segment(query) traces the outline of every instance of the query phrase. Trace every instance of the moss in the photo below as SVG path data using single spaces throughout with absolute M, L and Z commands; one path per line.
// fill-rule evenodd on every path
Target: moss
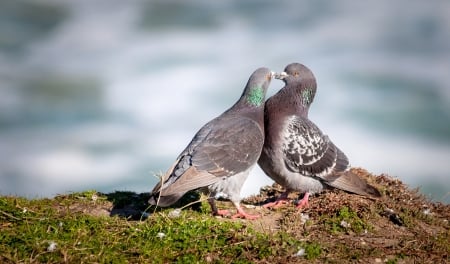
M 326 192 L 310 200 L 310 206 L 301 212 L 291 206 L 272 211 L 256 207 L 262 218 L 254 221 L 212 217 L 209 206 L 203 196 L 200 203 L 189 204 L 200 197 L 195 193 L 187 194 L 175 207 L 185 207 L 178 216 L 173 214 L 174 208 L 148 208 L 148 193 L 118 192 L 103 194 L 93 190 L 57 196 L 52 199 L 27 199 L 18 197 L 0 196 L 0 263 L 216 263 L 345 263 L 351 261 L 361 263 L 372 263 L 376 259 L 386 260 L 390 263 L 437 263 L 450 261 L 449 228 L 450 206 L 427 201 L 406 188 L 400 181 L 381 176 L 373 182 L 388 190 L 391 195 L 379 200 L 373 200 L 338 191 Z M 269 198 L 267 194 L 243 202 L 261 204 Z M 230 202 L 218 201 L 218 208 L 233 208 Z M 400 220 L 385 213 L 387 209 Z M 304 254 L 296 254 L 304 248 Z
M 320 244 L 315 242 L 313 242 L 305 245 L 305 258 L 309 260 L 315 259 L 319 257 L 320 256 L 322 252 L 322 248 Z
M 327 217 L 323 220 L 325 224 L 332 233 L 346 232 L 351 231 L 359 234 L 368 231 L 373 228 L 361 218 L 360 218 L 356 212 L 350 209 L 346 206 L 341 207 L 331 218 Z
M 116 202 L 118 207 L 127 206 L 123 199 L 129 195 L 123 192 L 105 195 L 92 191 L 80 192 L 53 199 L 31 200 L 9 197 L 0 197 L 0 225 L 2 226 L 0 252 L 0 260 L 8 262 L 104 262 L 146 262 L 161 263 L 172 262 L 181 263 L 204 262 L 207 257 L 213 260 L 220 260 L 246 263 L 248 259 L 265 259 L 280 252 L 293 252 L 295 248 L 295 239 L 283 232 L 275 235 L 258 232 L 241 221 L 225 221 L 194 210 L 184 210 L 178 217 L 170 218 L 169 213 L 172 209 L 155 212 L 146 222 L 138 221 L 131 222 L 122 217 L 96 216 L 85 214 L 82 210 L 68 214 L 57 211 L 75 205 L 83 204 L 88 208 L 97 203 L 112 200 Z

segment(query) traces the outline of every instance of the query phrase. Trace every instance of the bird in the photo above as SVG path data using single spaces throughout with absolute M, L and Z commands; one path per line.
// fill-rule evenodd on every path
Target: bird
M 226 210 L 218 210 L 215 201 L 216 196 L 231 200 L 237 211 L 231 218 L 257 219 L 260 215 L 253 215 L 246 213 L 240 205 L 240 191 L 249 173 L 256 164 L 261 152 L 264 141 L 264 107 L 266 94 L 271 81 L 275 73 L 264 66 L 255 70 L 251 75 L 238 101 L 230 108 L 204 125 L 195 135 L 191 141 L 178 157 L 174 163 L 152 190 L 149 203 L 163 207 L 170 206 L 178 200 L 187 192 L 193 190 L 199 190 L 205 193 L 209 193 L 208 199 L 213 215 L 219 215 L 224 216 L 230 213 Z
M 371 197 L 380 197 L 380 192 L 355 174 L 351 172 L 348 158 L 319 128 L 319 127 L 308 118 L 309 109 L 314 99 L 317 89 L 317 82 L 311 70 L 301 63 L 291 63 L 285 67 L 284 71 L 273 77 L 282 80 L 286 85 L 265 102 L 265 140 L 262 152 L 258 164 L 265 173 L 278 184 L 285 188 L 285 192 L 281 194 L 275 202 L 267 203 L 262 207 L 269 208 L 275 208 L 289 203 L 288 194 L 293 191 L 304 193 L 304 197 L 297 203 L 297 208 L 307 207 L 310 194 L 321 193 L 324 189 L 333 188 L 341 189 L 348 192 Z

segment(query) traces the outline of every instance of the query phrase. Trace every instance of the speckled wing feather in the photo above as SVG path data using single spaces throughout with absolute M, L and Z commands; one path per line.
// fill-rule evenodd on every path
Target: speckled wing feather
M 357 194 L 378 197 L 381 195 L 378 190 L 359 177 L 348 170 L 349 166 L 349 162 L 345 154 L 331 142 L 327 136 L 322 134 L 320 130 L 314 123 L 307 119 L 297 116 L 292 116 L 289 120 L 283 146 L 283 151 L 285 155 L 285 164 L 289 170 L 299 173 L 304 176 L 317 177 L 323 180 L 327 185 Z
M 333 180 L 333 176 L 332 172 L 344 171 L 348 168 L 349 164 L 348 160 L 344 153 L 337 148 L 329 139 L 328 136 L 322 134 L 321 130 L 312 122 L 308 119 L 297 116 L 292 116 L 287 119 L 288 124 L 284 135 L 282 147 L 285 159 L 285 163 L 288 169 L 306 176 L 319 177 L 325 180 Z
M 191 142 L 178 158 L 176 163 L 172 167 L 163 177 L 162 189 L 160 184 L 156 186 L 152 193 L 154 194 L 160 191 L 160 202 L 162 206 L 168 203 L 164 201 L 164 196 L 171 197 L 170 200 L 174 202 L 186 192 L 192 190 L 207 186 L 219 180 L 223 177 L 228 177 L 246 170 L 257 161 L 261 151 L 264 135 L 258 123 L 248 118 L 235 116 L 232 118 L 221 118 L 215 119 L 207 124 L 196 134 Z

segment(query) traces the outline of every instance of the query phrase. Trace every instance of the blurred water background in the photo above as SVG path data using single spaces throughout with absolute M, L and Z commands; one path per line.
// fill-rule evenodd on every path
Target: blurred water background
M 376 174 L 387 173 L 400 179 L 439 201 L 450 203 L 450 1 L 349 1 L 197 1 L 83 0 L 71 1 L 51 0 L 31 1 L 0 1 L 0 193 L 33 197 L 50 197 L 59 193 L 91 189 L 107 192 L 118 190 L 148 192 L 158 179 L 153 175 L 167 169 L 201 126 L 224 111 L 238 99 L 249 76 L 257 67 L 265 66 L 279 72 L 290 62 L 300 62 L 310 67 L 318 79 L 318 92 L 309 116 L 348 156 L 353 166 L 361 166 Z M 271 182 L 258 167 L 252 173 L 243 190 L 243 197 L 258 192 L 258 188 Z M 268 92 L 270 96 L 284 85 L 275 79 Z

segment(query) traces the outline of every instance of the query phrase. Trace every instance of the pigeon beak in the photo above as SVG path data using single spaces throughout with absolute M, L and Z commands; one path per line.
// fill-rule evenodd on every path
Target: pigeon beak
M 278 79 L 282 80 L 288 76 L 289 75 L 285 72 L 280 72 L 282 73 L 275 73 L 274 77 L 277 79 Z
M 275 72 L 271 71 L 270 78 L 271 79 L 272 79 L 278 74 Z

